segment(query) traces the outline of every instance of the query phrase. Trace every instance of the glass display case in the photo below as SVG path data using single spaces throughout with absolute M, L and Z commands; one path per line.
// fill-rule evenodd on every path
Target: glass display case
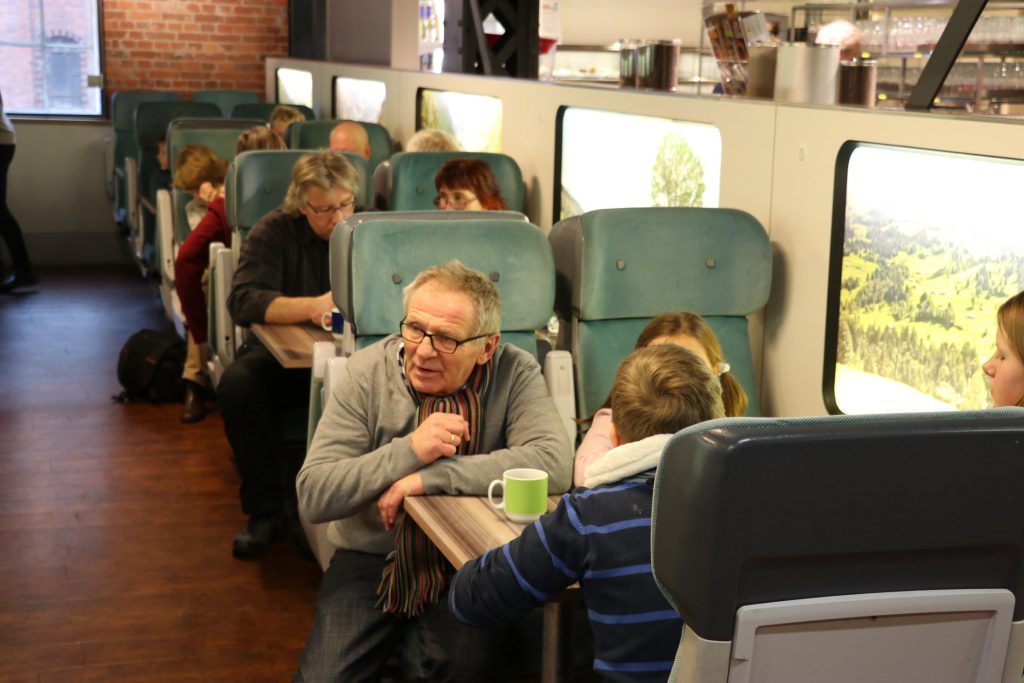
M 620 52 L 623 42 L 617 42 L 606 46 L 559 45 L 556 52 L 553 73 L 554 80 L 565 83 L 580 83 L 617 87 L 620 82 Z M 680 51 L 678 66 L 678 84 L 675 92 L 700 93 L 709 93 L 718 79 L 718 70 L 714 59 L 709 50 L 683 47 Z

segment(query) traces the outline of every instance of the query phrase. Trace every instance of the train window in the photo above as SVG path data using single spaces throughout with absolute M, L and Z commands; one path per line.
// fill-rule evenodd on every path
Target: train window
M 40 115 L 98 116 L 102 114 L 102 76 L 99 31 L 99 2 L 95 0 L 23 0 L 15 3 L 3 3 L 4 10 L 0 12 L 3 28 L 0 32 L 0 63 L 6 66 L 0 70 L 0 84 L 5 112 Z
M 312 73 L 308 71 L 286 68 L 278 68 L 276 72 L 277 102 L 283 104 L 295 104 L 302 105 L 312 108 L 313 104 L 313 82 Z
M 442 130 L 456 137 L 465 151 L 478 152 L 501 152 L 502 124 L 503 107 L 500 98 L 480 95 L 420 88 L 417 93 L 417 130 L 428 128 Z
M 335 77 L 333 90 L 334 98 L 333 104 L 334 118 L 373 123 L 380 123 L 382 109 L 386 96 L 386 84 L 380 81 Z
M 823 392 L 828 411 L 835 413 L 895 412 L 983 408 L 992 405 L 980 365 L 994 350 L 997 307 L 1024 287 L 1024 234 L 1019 225 L 1019 195 L 1024 183 L 1024 161 L 852 142 L 847 142 L 838 155 L 832 231 Z
M 560 190 L 555 196 L 554 221 L 596 209 L 620 207 L 671 206 L 718 207 L 722 150 L 721 133 L 715 126 L 667 119 L 564 106 L 559 113 L 556 135 L 556 185 Z M 595 140 L 615 140 L 624 144 L 615 144 L 614 157 L 610 157 L 607 145 L 595 144 Z

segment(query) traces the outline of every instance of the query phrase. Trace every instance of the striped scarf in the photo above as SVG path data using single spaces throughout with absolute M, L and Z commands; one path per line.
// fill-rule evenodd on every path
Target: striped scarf
M 447 562 L 433 543 L 403 511 L 396 522 L 395 548 L 386 558 L 386 564 L 377 591 L 379 598 L 377 605 L 385 612 L 411 617 L 421 614 L 425 609 L 436 602 L 447 585 Z M 430 414 L 437 412 L 455 413 L 463 416 L 469 425 L 470 438 L 461 442 L 456 455 L 470 455 L 477 448 L 482 417 L 482 398 L 488 386 L 493 366 L 493 361 L 475 367 L 466 384 L 455 393 L 445 396 L 432 396 L 417 392 L 405 376 L 404 367 L 404 349 L 400 349 L 398 359 L 403 380 L 417 406 L 416 417 L 417 428 Z

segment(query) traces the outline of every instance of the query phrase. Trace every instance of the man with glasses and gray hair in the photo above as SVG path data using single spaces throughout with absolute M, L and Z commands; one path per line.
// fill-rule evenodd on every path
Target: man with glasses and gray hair
M 377 680 L 385 660 L 400 649 L 405 630 L 414 629 L 422 646 L 420 657 L 426 680 L 476 681 L 489 679 L 496 667 L 494 635 L 460 625 L 443 604 L 447 578 L 454 573 L 428 540 L 400 512 L 405 496 L 425 494 L 485 495 L 489 483 L 508 469 L 522 467 L 544 469 L 549 475 L 549 494 L 565 492 L 571 483 L 572 450 L 534 358 L 527 351 L 500 343 L 501 301 L 496 287 L 486 275 L 454 261 L 423 271 L 404 291 L 404 318 L 397 333 L 353 355 L 346 364 L 340 388 L 327 398 L 324 413 L 297 481 L 300 508 L 312 522 L 330 522 L 328 537 L 337 549 L 322 582 L 314 624 L 294 681 Z
M 326 150 L 304 155 L 295 163 L 284 203 L 257 222 L 241 246 L 239 263 L 234 276 L 227 307 L 235 324 L 247 327 L 254 323 L 300 323 L 311 320 L 319 325 L 323 313 L 333 308 L 329 276 L 329 241 L 337 222 L 352 214 L 359 189 L 357 172 L 342 155 Z M 283 368 L 251 333 L 236 359 L 226 370 L 217 389 L 226 432 L 241 479 L 240 495 L 243 511 L 250 519 L 232 542 L 235 557 L 252 557 L 265 554 L 286 529 L 281 455 L 279 444 L 282 419 L 287 413 L 308 405 L 310 371 Z

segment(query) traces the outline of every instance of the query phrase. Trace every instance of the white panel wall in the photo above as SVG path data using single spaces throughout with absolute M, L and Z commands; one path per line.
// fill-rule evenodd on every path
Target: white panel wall
M 8 203 L 22 228 L 31 257 L 38 265 L 128 262 L 128 256 L 124 241 L 118 235 L 112 214 L 112 205 L 106 194 L 105 144 L 112 134 L 109 121 L 79 122 L 15 119 L 16 150 L 9 176 Z

